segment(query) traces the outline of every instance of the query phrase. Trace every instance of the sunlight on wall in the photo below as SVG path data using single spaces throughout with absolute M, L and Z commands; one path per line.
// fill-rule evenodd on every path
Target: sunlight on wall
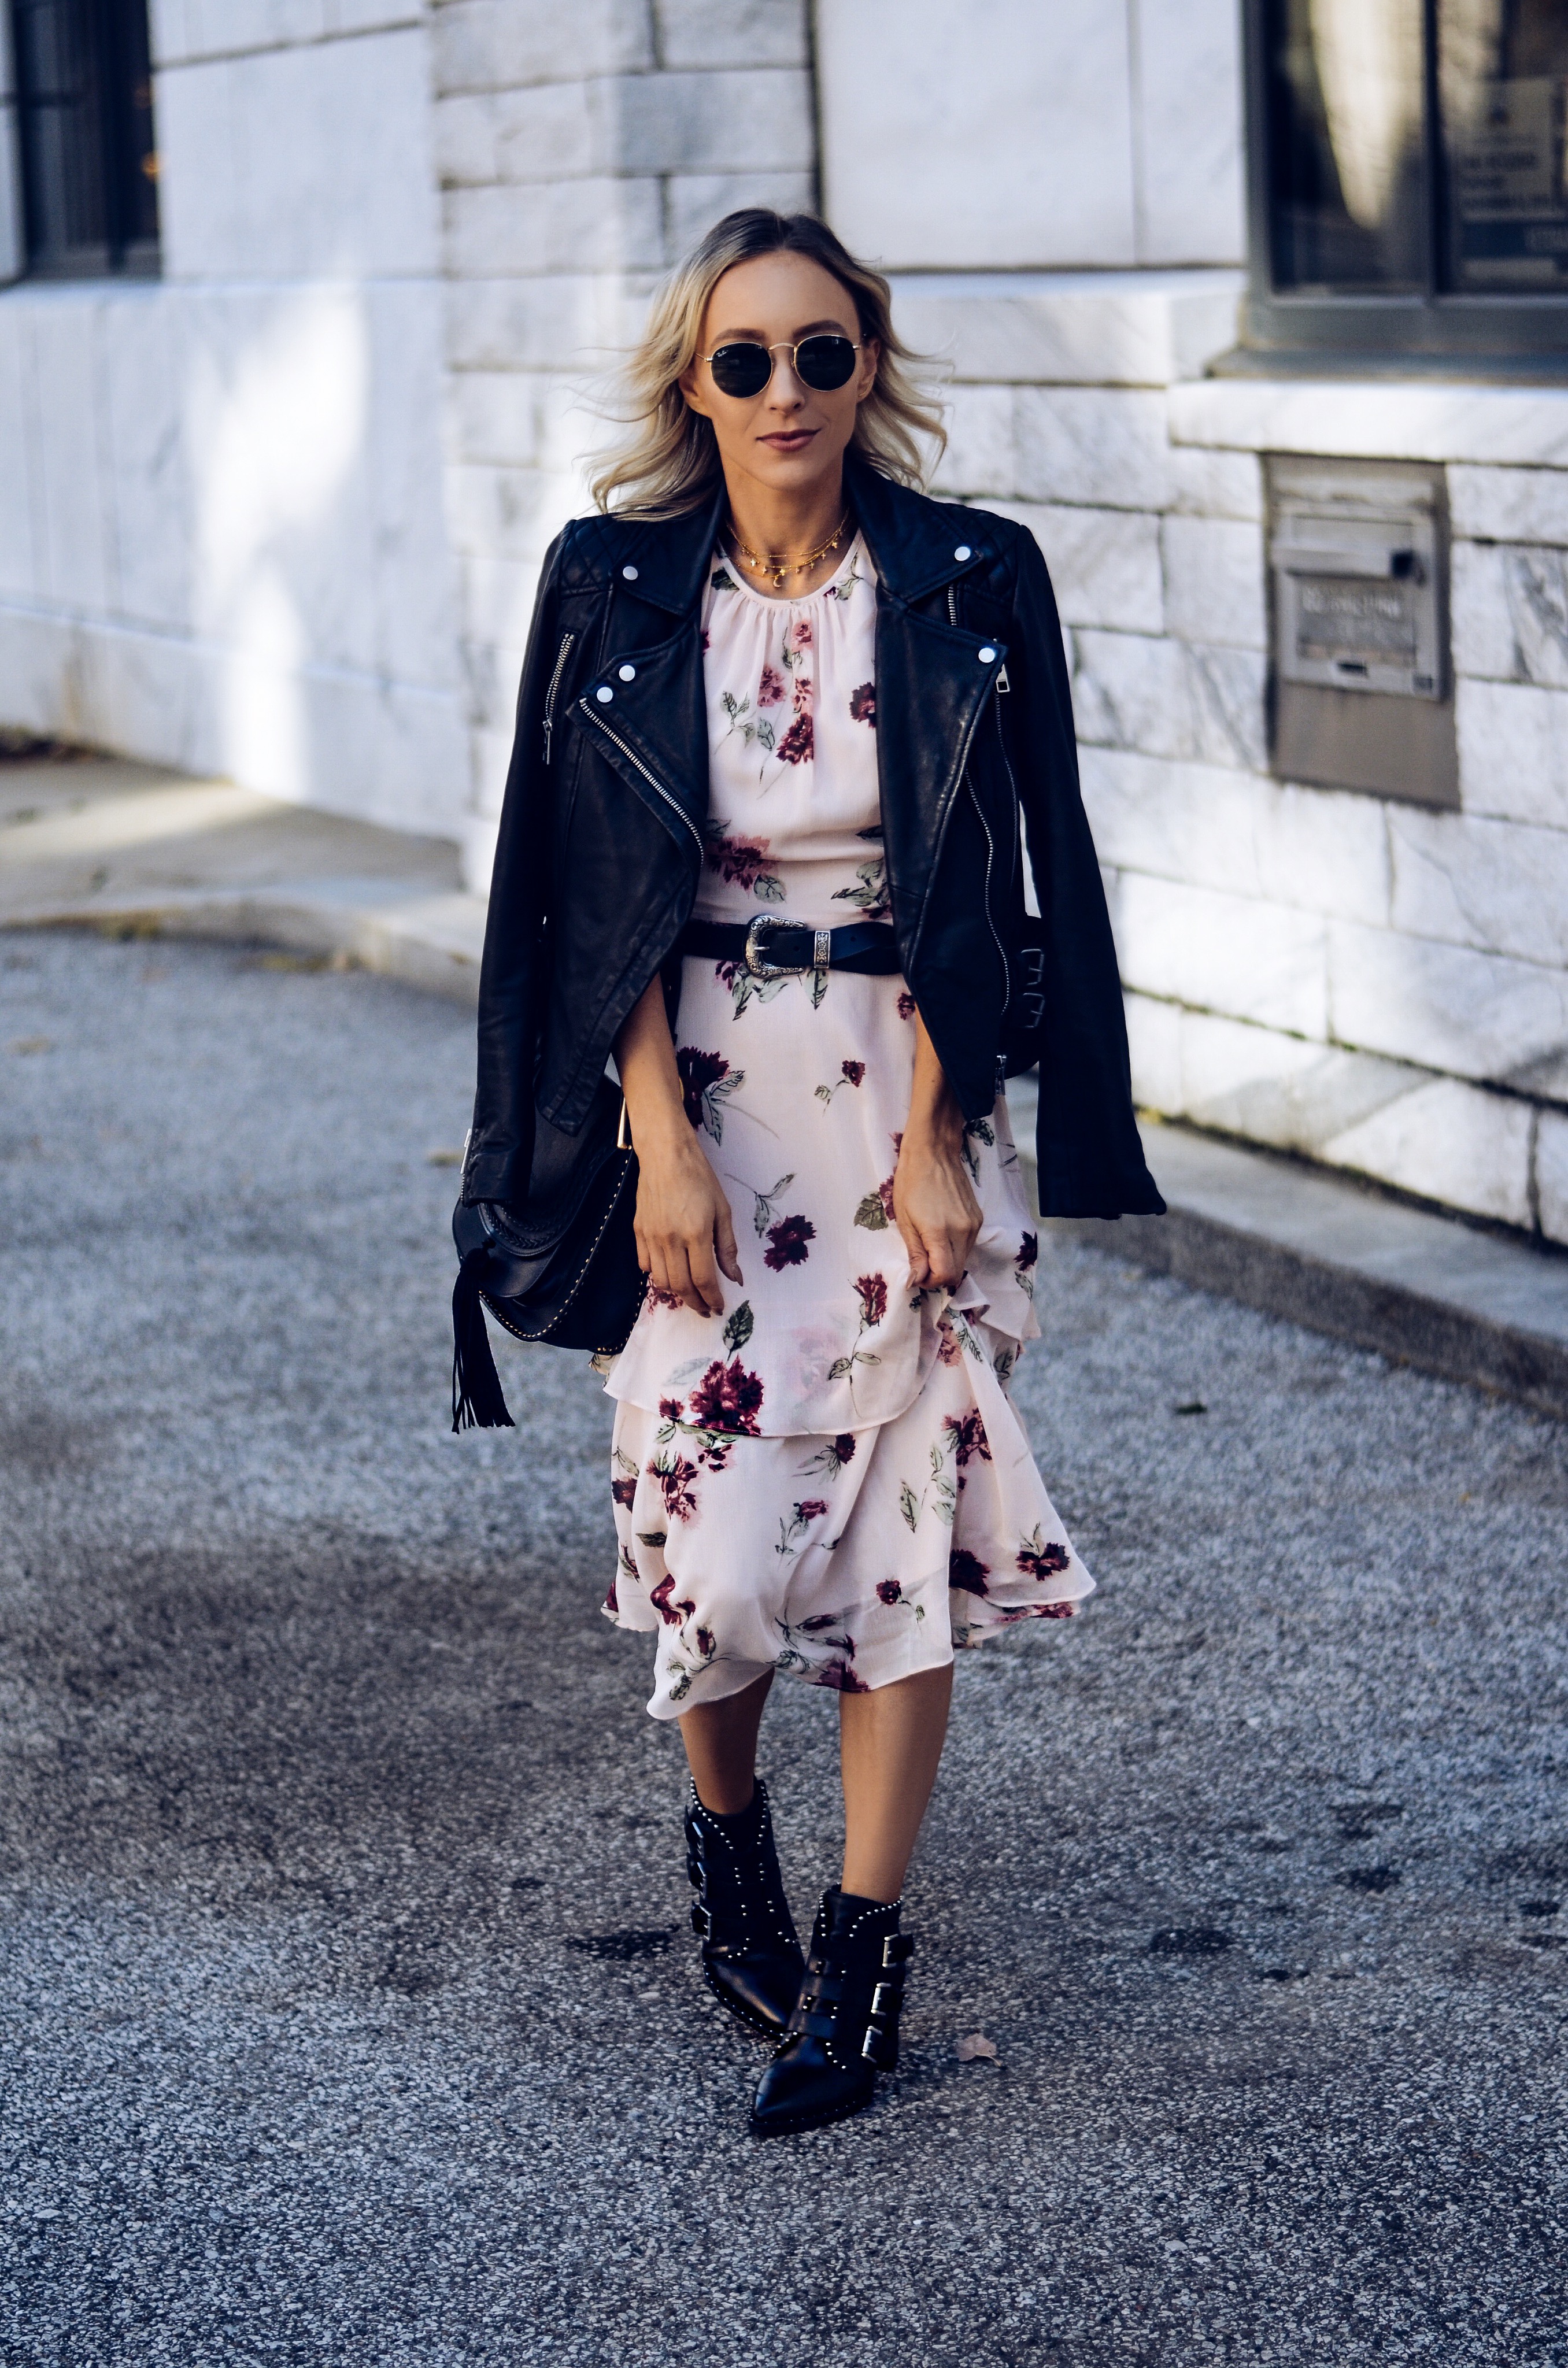
M 195 602 L 199 632 L 223 652 L 218 731 L 224 770 L 278 795 L 302 801 L 312 793 L 308 688 L 302 670 L 320 639 L 301 608 L 301 585 L 339 565 L 337 517 L 369 460 L 367 452 L 370 361 L 362 300 L 351 290 L 313 289 L 277 298 L 262 328 L 227 352 L 215 336 L 198 347 L 190 405 L 195 489 Z

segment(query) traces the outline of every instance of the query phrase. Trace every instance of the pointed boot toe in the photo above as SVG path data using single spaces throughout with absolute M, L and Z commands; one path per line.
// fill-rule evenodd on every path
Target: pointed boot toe
M 692 1927 L 701 1941 L 701 1970 L 709 1988 L 749 2030 L 776 2040 L 785 2029 L 799 1997 L 805 1964 L 786 1899 L 775 1846 L 766 1787 L 759 1777 L 750 1809 L 723 1818 L 705 1809 L 692 1786 L 685 1816 L 688 1877 L 697 1895 L 691 1911 Z
M 796 2134 L 851 2117 L 872 2102 L 876 2073 L 897 2068 L 898 2028 L 906 1968 L 914 1942 L 899 1931 L 900 1907 L 845 1896 L 835 1887 L 826 1892 L 817 1916 L 800 1998 L 777 2053 L 757 2088 L 750 2112 L 753 2134 L 764 2137 Z

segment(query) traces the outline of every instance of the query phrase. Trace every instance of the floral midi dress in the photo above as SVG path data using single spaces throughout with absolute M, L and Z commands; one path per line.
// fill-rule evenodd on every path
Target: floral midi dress
M 725 1313 L 706 1318 L 653 1290 L 605 1384 L 617 1402 L 611 1478 L 619 1563 L 604 1610 L 619 1625 L 658 1636 L 651 1713 L 664 1719 L 739 1691 L 771 1668 L 841 1691 L 863 1691 L 949 1662 L 954 1649 L 1021 1620 L 1067 1617 L 1093 1587 L 1046 1494 L 1006 1386 L 1022 1343 L 1039 1335 L 1031 1303 L 1037 1245 L 1004 1103 L 966 1129 L 964 1149 L 984 1219 L 959 1289 L 912 1291 L 905 1247 L 892 1216 L 892 1178 L 915 1073 L 915 1005 L 901 977 L 832 973 L 759 981 L 744 966 L 685 958 L 676 1044 L 687 1115 L 731 1203 L 744 1283 L 724 1282 Z M 733 923 L 767 912 L 819 928 L 888 916 L 875 746 L 875 578 L 858 539 L 830 585 L 789 602 L 757 594 L 716 556 L 703 606 L 711 819 L 697 916 Z

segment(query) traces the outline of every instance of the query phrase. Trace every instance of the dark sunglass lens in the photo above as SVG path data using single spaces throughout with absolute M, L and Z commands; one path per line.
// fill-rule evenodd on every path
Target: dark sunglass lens
M 748 397 L 758 393 L 767 385 L 772 370 L 771 358 L 764 347 L 756 343 L 741 342 L 722 346 L 712 354 L 710 365 L 714 381 L 719 390 L 729 396 Z
M 846 385 L 855 368 L 855 347 L 848 338 L 834 336 L 818 336 L 804 340 L 800 347 L 797 359 L 798 374 L 807 385 L 817 391 L 831 391 Z

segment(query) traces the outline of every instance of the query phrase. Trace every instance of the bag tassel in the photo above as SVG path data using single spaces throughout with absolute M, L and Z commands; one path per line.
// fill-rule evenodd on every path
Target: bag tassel
M 488 1244 L 481 1243 L 461 1260 L 452 1299 L 454 1349 L 452 1383 L 452 1432 L 468 1428 L 512 1428 L 512 1422 L 494 1361 L 481 1295 L 481 1272 L 488 1254 Z

